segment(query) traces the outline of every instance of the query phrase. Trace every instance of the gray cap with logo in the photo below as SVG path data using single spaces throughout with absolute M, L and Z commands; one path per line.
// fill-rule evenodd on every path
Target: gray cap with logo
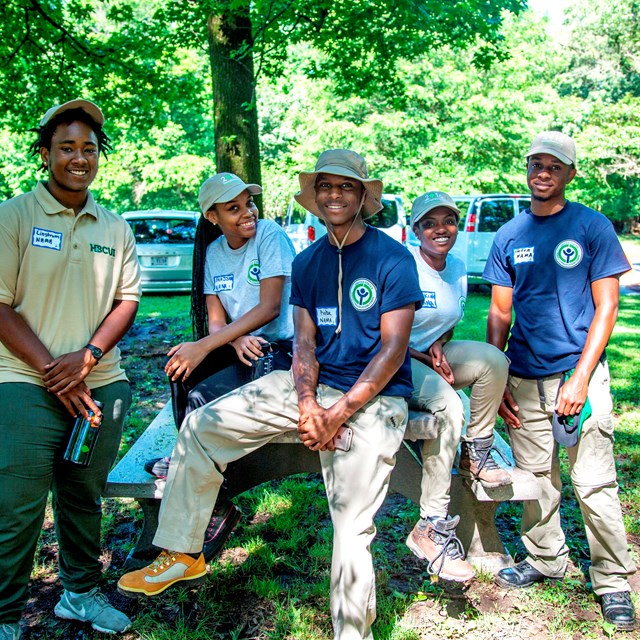
M 205 181 L 202 185 L 199 192 L 198 200 L 202 213 L 205 213 L 212 208 L 214 204 L 229 202 L 246 190 L 252 195 L 262 193 L 262 189 L 259 185 L 251 183 L 247 184 L 240 178 L 236 174 L 224 172 L 219 173 Z
M 412 228 L 428 213 L 438 207 L 445 207 L 449 209 L 456 215 L 458 221 L 460 217 L 460 211 L 451 197 L 447 193 L 439 191 L 430 191 L 418 197 L 414 202 L 411 210 L 410 225 Z

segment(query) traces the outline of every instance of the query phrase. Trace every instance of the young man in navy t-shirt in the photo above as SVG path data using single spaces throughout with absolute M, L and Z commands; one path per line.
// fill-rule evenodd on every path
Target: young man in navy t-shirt
M 535 138 L 527 155 L 527 180 L 532 196 L 532 207 L 498 230 L 483 277 L 493 284 L 487 331 L 487 341 L 504 350 L 508 338 L 507 355 L 511 361 L 510 373 L 500 412 L 508 427 L 512 448 L 517 465 L 534 473 L 540 486 L 542 498 L 524 503 L 521 532 L 529 556 L 515 567 L 501 570 L 495 580 L 504 588 L 524 588 L 549 578 L 562 578 L 567 567 L 568 551 L 560 524 L 559 508 L 561 493 L 557 442 L 567 446 L 572 483 L 583 517 L 591 554 L 590 576 L 594 591 L 601 599 L 604 619 L 623 631 L 635 628 L 635 616 L 627 576 L 636 570 L 628 552 L 619 499 L 614 458 L 612 409 L 605 349 L 617 317 L 620 275 L 630 268 L 609 219 L 594 210 L 564 199 L 565 188 L 575 175 L 576 150 L 573 140 L 560 132 L 545 132 Z M 581 410 L 584 422 L 578 430 Z
M 384 499 L 407 420 L 407 399 L 412 391 L 408 343 L 414 312 L 423 301 L 414 260 L 405 248 L 362 220 L 381 209 L 382 182 L 368 177 L 365 159 L 350 150 L 332 150 L 322 153 L 313 172 L 301 172 L 298 202 L 325 221 L 329 233 L 298 256 L 293 262 L 291 302 L 294 306 L 294 351 L 292 372 L 276 371 L 192 412 L 183 424 L 172 458 L 154 544 L 166 550 L 147 568 L 122 576 L 118 590 L 129 595 L 156 595 L 176 583 L 201 577 L 206 571 L 201 549 L 205 531 L 228 463 L 250 453 L 282 433 L 297 430 L 303 445 L 319 453 L 334 531 L 331 577 L 331 613 L 336 640 L 372 639 L 371 625 L 375 617 L 375 581 L 370 549 L 375 532 L 373 518 Z M 342 425 L 352 430 L 350 450 L 336 450 L 336 437 Z

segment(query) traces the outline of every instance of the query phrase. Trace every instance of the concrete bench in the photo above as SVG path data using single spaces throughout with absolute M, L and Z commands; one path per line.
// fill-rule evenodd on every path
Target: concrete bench
M 511 463 L 512 485 L 491 490 L 484 489 L 480 483 L 458 475 L 455 466 L 452 475 L 450 513 L 462 515 L 457 533 L 467 552 L 468 559 L 476 566 L 493 573 L 513 563 L 503 545 L 495 525 L 495 515 L 499 502 L 509 500 L 528 500 L 539 498 L 538 488 L 531 473 L 515 467 L 509 445 L 496 432 L 495 443 Z M 148 474 L 144 469 L 144 463 L 151 458 L 171 455 L 177 435 L 169 402 L 109 474 L 104 497 L 129 497 L 138 501 L 144 513 L 144 526 L 136 545 L 126 560 L 125 569 L 138 568 L 154 558 L 157 552 L 152 546 L 165 481 Z M 299 473 L 321 472 L 318 454 L 302 446 L 295 431 L 278 437 L 267 445 L 228 466 L 225 474 L 230 498 L 265 482 Z M 430 414 L 411 411 L 404 442 L 397 455 L 396 466 L 391 477 L 390 488 L 419 504 L 422 465 L 420 448 L 422 442 L 416 439 L 416 432 L 434 439 L 437 435 L 437 425 Z M 461 395 L 468 412 L 468 399 Z

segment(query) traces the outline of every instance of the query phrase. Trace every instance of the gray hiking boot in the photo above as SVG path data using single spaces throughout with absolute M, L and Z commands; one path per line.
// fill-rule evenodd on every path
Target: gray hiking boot
M 472 566 L 464 557 L 464 551 L 462 545 L 455 532 L 460 519 L 459 516 L 449 517 L 430 518 L 427 520 L 421 519 L 415 526 L 406 541 L 407 546 L 417 557 L 428 561 L 427 571 L 431 575 L 436 575 L 443 579 L 458 582 L 467 582 L 475 576 L 475 572 Z
M 0 623 L 0 640 L 18 640 L 22 637 L 22 633 L 20 628 L 19 623 Z
M 131 621 L 126 615 L 112 606 L 104 595 L 96 587 L 88 592 L 81 595 L 64 590 L 62 597 L 54 609 L 55 615 L 66 620 L 74 620 L 91 623 L 93 629 L 106 634 L 112 634 L 124 632 L 130 627 Z
M 458 469 L 460 474 L 480 481 L 484 488 L 495 488 L 512 484 L 512 478 L 508 471 L 498 465 L 492 456 L 492 452 L 496 452 L 505 459 L 500 451 L 494 448 L 493 434 L 484 438 L 478 438 L 471 440 L 462 439 L 459 467 Z

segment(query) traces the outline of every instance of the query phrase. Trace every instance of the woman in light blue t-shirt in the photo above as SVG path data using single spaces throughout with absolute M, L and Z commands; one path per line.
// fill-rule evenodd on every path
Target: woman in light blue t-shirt
M 291 266 L 295 253 L 292 244 L 284 231 L 272 221 L 260 219 L 252 196 L 262 191 L 258 185 L 246 184 L 234 174 L 221 173 L 207 180 L 200 189 L 199 200 L 203 215 L 198 224 L 194 249 L 193 280 L 191 314 L 195 341 L 180 343 L 170 350 L 165 370 L 171 381 L 174 416 L 178 429 L 188 413 L 253 379 L 256 373 L 252 365 L 263 355 L 263 345 L 269 344 L 274 368 L 289 369 L 291 362 L 291 342 L 293 335 L 292 311 L 289 303 Z
M 199 193 L 199 203 L 203 214 L 197 228 L 194 249 L 191 313 L 194 341 L 177 344 L 169 352 L 165 370 L 170 380 L 174 420 L 179 429 L 187 414 L 271 370 L 290 368 L 293 332 L 292 308 L 289 304 L 291 267 L 296 252 L 285 232 L 274 222 L 258 218 L 258 210 L 252 197 L 263 191 L 259 185 L 245 183 L 233 173 L 220 173 L 204 182 Z M 239 520 L 239 511 L 221 491 L 205 537 L 204 553 L 208 562 L 218 552 Z M 149 460 L 144 467 L 150 474 L 166 478 L 170 459 Z

